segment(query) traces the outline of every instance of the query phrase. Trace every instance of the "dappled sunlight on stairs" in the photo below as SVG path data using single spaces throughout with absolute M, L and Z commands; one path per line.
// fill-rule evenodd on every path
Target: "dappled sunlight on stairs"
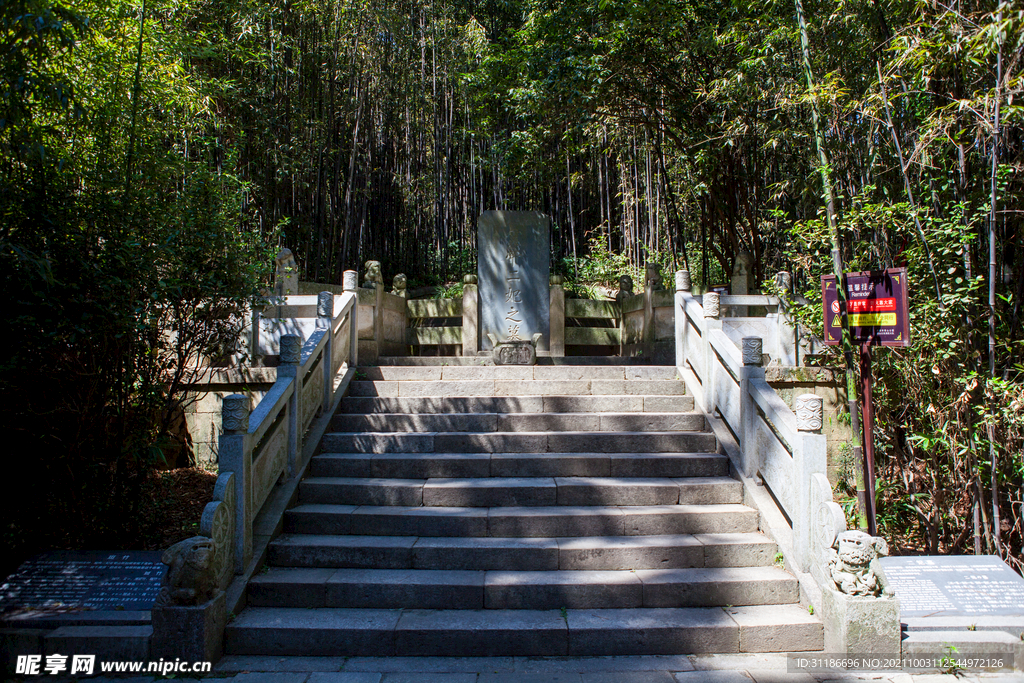
M 758 513 L 743 504 L 742 485 L 729 476 L 729 463 L 670 366 L 511 366 L 449 365 L 433 365 L 361 368 L 300 488 L 298 503 L 285 514 L 284 533 L 269 546 L 269 569 L 249 582 L 247 607 L 226 629 L 229 654 L 354 655 L 594 655 L 817 650 L 822 646 L 822 624 L 800 605 L 797 579 L 773 564 L 777 546 L 758 531 Z

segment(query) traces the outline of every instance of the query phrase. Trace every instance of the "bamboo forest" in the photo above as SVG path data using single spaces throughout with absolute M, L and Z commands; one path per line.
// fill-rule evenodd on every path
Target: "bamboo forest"
M 848 272 L 905 266 L 909 272 L 912 345 L 875 353 L 875 438 L 879 532 L 904 551 L 998 554 L 1021 571 L 1024 505 L 1024 9 L 1019 3 L 959 0 L 0 0 L 0 269 L 8 312 L 0 368 L 1 413 L 14 483 L 43 478 L 51 485 L 10 492 L 4 503 L 4 545 L 24 549 L 124 542 L 135 533 L 141 482 L 176 447 L 173 437 L 187 361 L 222 344 L 227 323 L 268 287 L 279 248 L 292 249 L 304 281 L 338 285 L 345 271 L 379 259 L 386 282 L 402 271 L 413 288 L 453 291 L 476 266 L 476 219 L 485 210 L 533 210 L 552 217 L 551 266 L 577 298 L 598 298 L 627 273 L 640 281 L 646 262 L 691 271 L 695 290 L 726 282 L 740 252 L 752 254 L 754 281 L 762 293 L 783 294 L 807 331 L 823 333 L 821 276 L 833 273 L 833 248 Z M 851 455 L 835 489 L 855 501 Z M 819 363 L 842 369 L 843 351 L 830 346 Z M 792 272 L 792 289 L 780 293 L 774 274 Z

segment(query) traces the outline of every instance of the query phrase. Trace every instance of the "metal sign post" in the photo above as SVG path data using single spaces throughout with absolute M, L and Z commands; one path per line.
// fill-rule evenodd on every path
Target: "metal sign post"
M 860 343 L 861 399 L 863 454 L 867 493 L 868 533 L 876 535 L 875 495 L 874 491 L 875 473 L 873 442 L 873 421 L 871 346 L 908 346 L 910 342 L 906 268 L 895 268 L 882 271 L 868 271 L 845 274 L 847 306 L 852 343 Z M 834 276 L 821 276 L 825 330 L 825 344 L 840 345 L 842 335 L 839 300 Z
M 863 453 L 868 492 L 867 506 L 868 526 L 868 533 L 874 536 L 877 532 L 876 525 L 875 476 L 873 441 L 873 414 L 872 391 L 871 348 L 870 343 L 862 343 L 860 349 L 861 394 L 862 398 L 861 417 L 863 448 Z

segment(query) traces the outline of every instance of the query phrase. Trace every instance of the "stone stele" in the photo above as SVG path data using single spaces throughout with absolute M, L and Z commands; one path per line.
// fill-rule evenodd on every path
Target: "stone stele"
M 530 341 L 536 333 L 542 335 L 536 349 L 544 351 L 549 350 L 550 318 L 549 263 L 550 255 L 550 217 L 534 212 L 486 211 L 478 219 L 478 265 L 480 316 L 480 339 L 488 351 L 494 347 L 488 335 L 494 335 L 499 342 Z

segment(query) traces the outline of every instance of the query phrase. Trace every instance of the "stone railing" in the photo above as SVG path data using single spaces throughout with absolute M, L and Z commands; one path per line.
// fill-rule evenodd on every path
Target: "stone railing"
M 315 298 L 313 326 L 305 339 L 298 334 L 287 333 L 275 338 L 280 357 L 276 381 L 255 408 L 250 411 L 249 397 L 239 394 L 224 397 L 222 407 L 222 433 L 219 439 L 219 474 L 214 501 L 203 514 L 202 534 L 213 538 L 221 559 L 218 570 L 226 579 L 245 572 L 253 558 L 253 523 L 279 480 L 297 477 L 304 466 L 309 443 L 315 438 L 306 434 L 316 415 L 328 415 L 342 387 L 338 381 L 354 368 L 358 359 L 358 312 L 355 271 L 347 271 L 345 294 L 337 295 L 324 291 L 317 297 L 287 297 L 281 306 L 299 308 L 311 305 L 304 299 Z M 295 310 L 295 319 L 307 320 L 309 311 Z
M 620 356 L 650 358 L 652 363 L 669 364 L 672 358 L 674 309 L 672 292 L 662 289 L 657 289 L 648 284 L 644 291 L 635 295 L 623 298 L 621 303 L 622 315 L 620 336 L 622 341 Z
M 767 297 L 706 294 L 699 301 L 686 288 L 688 278 L 679 273 L 677 278 L 675 330 L 676 342 L 676 365 L 696 403 L 712 418 L 720 418 L 720 425 L 728 431 L 725 441 L 736 468 L 745 479 L 760 477 L 791 526 L 791 534 L 779 544 L 789 546 L 794 566 L 807 573 L 820 555 L 813 532 L 822 502 L 833 515 L 837 509 L 840 516 L 830 518 L 833 527 L 843 520 L 841 508 L 834 502 L 826 475 L 827 461 L 827 438 L 821 433 L 823 422 L 823 400 L 815 394 L 796 396 L 792 410 L 766 381 L 763 365 L 764 340 L 757 336 L 744 336 L 739 345 L 723 331 L 722 306 L 763 305 L 772 302 L 748 301 Z M 824 490 L 812 488 L 823 484 Z
M 550 332 L 538 347 L 538 356 L 564 357 L 568 346 L 570 353 L 601 353 L 649 358 L 654 362 L 671 362 L 673 338 L 672 292 L 649 288 L 643 292 L 625 297 L 622 301 L 566 299 L 560 276 L 552 276 L 550 286 Z M 466 275 L 462 298 L 407 299 L 386 292 L 381 284 L 359 289 L 359 354 L 365 363 L 375 363 L 380 356 L 426 355 L 451 355 L 474 356 L 481 354 L 479 327 L 479 295 L 476 275 Z M 270 355 L 277 346 L 271 337 L 289 332 L 304 333 L 311 321 L 302 319 L 302 297 L 291 296 L 268 307 L 259 323 L 262 327 L 260 348 Z
M 841 594 L 830 573 L 838 536 L 847 530 L 845 514 L 835 499 L 827 475 L 827 441 L 823 433 L 823 398 L 813 393 L 794 396 L 792 409 L 765 379 L 765 339 L 745 333 L 737 342 L 734 334 L 764 329 L 777 334 L 770 342 L 774 353 L 785 358 L 790 339 L 796 341 L 787 325 L 761 317 L 722 319 L 722 307 L 778 305 L 777 300 L 765 297 L 706 294 L 699 300 L 691 294 L 688 272 L 676 273 L 675 314 L 676 367 L 696 402 L 705 412 L 710 424 L 744 486 L 745 501 L 754 503 L 761 513 L 761 528 L 772 536 L 782 552 L 786 566 L 796 574 L 801 588 L 801 601 L 821 617 L 824 628 L 824 649 L 832 653 L 885 653 L 900 651 L 900 623 L 898 602 L 890 596 L 877 597 Z M 732 337 L 722 328 L 733 325 Z
M 245 603 L 247 581 L 264 558 L 267 546 L 332 415 L 355 372 L 358 355 L 358 302 L 356 271 L 346 271 L 344 290 L 339 296 L 325 290 L 315 297 L 283 295 L 274 304 L 280 314 L 272 325 L 264 326 L 255 315 L 252 336 L 255 345 L 275 343 L 280 360 L 274 382 L 251 411 L 249 395 L 233 394 L 222 398 L 221 434 L 218 440 L 219 472 L 212 501 L 203 509 L 199 536 L 175 544 L 164 553 L 163 562 L 169 565 L 168 578 L 152 611 L 151 653 L 164 657 L 180 655 L 193 660 L 218 660 L 229 610 L 236 613 Z M 297 333 L 284 329 L 273 335 L 276 324 L 286 320 L 299 321 Z

